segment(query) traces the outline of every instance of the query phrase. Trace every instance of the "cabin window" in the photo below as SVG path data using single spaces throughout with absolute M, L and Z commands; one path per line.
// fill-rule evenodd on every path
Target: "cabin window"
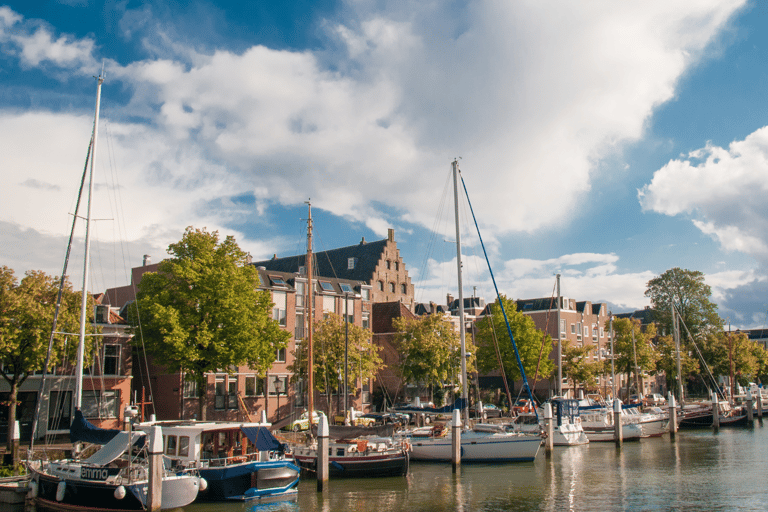
M 179 436 L 178 443 L 178 457 L 189 457 L 189 452 L 190 440 L 189 436 Z
M 177 436 L 172 435 L 168 435 L 166 438 L 166 447 L 165 454 L 171 456 L 176 456 L 177 452 Z

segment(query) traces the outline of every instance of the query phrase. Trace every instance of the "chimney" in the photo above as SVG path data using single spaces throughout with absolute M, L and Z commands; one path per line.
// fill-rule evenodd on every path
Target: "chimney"
M 365 245 L 366 243 L 365 239 L 363 236 L 362 239 L 360 243 L 360 245 Z
M 393 228 L 389 228 L 388 231 L 388 241 L 394 242 L 394 230 Z
M 454 298 L 451 294 L 447 294 L 447 305 L 450 309 L 451 304 L 454 300 Z
M 151 264 L 151 259 L 150 255 L 146 255 L 146 253 L 143 257 L 143 266 L 147 266 Z
M 274 260 L 278 259 L 276 254 L 273 254 L 273 256 L 272 260 Z

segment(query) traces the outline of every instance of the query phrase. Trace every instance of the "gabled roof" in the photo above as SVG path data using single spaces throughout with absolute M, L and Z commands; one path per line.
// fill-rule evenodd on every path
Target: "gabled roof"
M 315 264 L 313 271 L 313 276 L 333 277 L 350 280 L 370 282 L 388 240 L 384 239 L 370 243 L 363 241 L 357 245 L 313 253 Z M 294 273 L 299 272 L 300 267 L 305 267 L 306 254 L 267 260 L 252 263 L 257 267 L 263 267 L 268 270 Z M 354 268 L 350 269 L 349 264 L 350 258 L 354 258 Z

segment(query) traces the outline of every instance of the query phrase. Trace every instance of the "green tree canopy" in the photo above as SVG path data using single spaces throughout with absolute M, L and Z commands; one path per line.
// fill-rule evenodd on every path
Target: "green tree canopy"
M 396 332 L 392 341 L 401 356 L 397 369 L 406 383 L 419 384 L 431 387 L 440 387 L 455 377 L 458 385 L 461 366 L 460 338 L 450 321 L 439 315 L 425 315 L 414 319 L 403 317 L 394 319 L 393 326 Z M 471 372 L 474 366 L 474 355 L 467 359 L 467 373 Z M 473 353 L 472 343 L 466 339 L 465 346 L 467 353 Z
M 476 322 L 475 342 L 478 348 L 478 367 L 480 372 L 489 372 L 500 369 L 496 349 L 497 343 L 503 369 L 509 381 L 520 380 L 521 376 L 515 354 L 501 309 L 499 300 L 490 305 L 491 314 Z M 552 350 L 552 339 L 536 328 L 533 319 L 517 310 L 515 302 L 502 296 L 504 308 L 527 378 L 532 379 L 538 370 L 538 378 L 549 379 L 556 365 L 549 357 Z
M 12 427 L 16 419 L 16 407 L 19 388 L 33 372 L 42 370 L 48 350 L 60 280 L 39 271 L 28 271 L 19 284 L 12 269 L 2 265 L 0 269 L 0 374 L 10 386 L 9 400 L 5 405 L 9 407 L 8 442 L 10 447 Z M 56 331 L 74 333 L 79 332 L 81 293 L 73 292 L 70 283 L 65 280 Z M 51 368 L 60 365 L 67 358 L 75 358 L 78 341 L 77 333 L 71 336 L 58 334 L 54 336 L 50 361 Z M 89 348 L 93 342 L 93 337 L 87 337 L 86 355 L 93 353 Z
M 731 393 L 737 395 L 736 384 L 745 385 L 758 379 L 761 369 L 761 363 L 765 358 L 765 349 L 749 340 L 745 333 L 731 333 L 721 332 L 710 333 L 701 341 L 701 352 L 711 371 L 715 377 L 720 376 L 733 377 Z
M 703 273 L 675 267 L 648 282 L 645 296 L 650 298 L 653 311 L 653 318 L 658 324 L 663 335 L 672 333 L 671 306 L 674 304 L 683 321 L 695 338 L 701 334 L 721 330 L 723 323 L 717 312 L 717 305 L 710 301 L 711 288 L 705 284 Z
M 656 363 L 658 357 L 652 341 L 656 335 L 656 329 L 654 324 L 648 324 L 643 332 L 639 319 L 621 318 L 613 320 L 613 327 L 615 367 L 616 371 L 627 375 L 627 390 L 634 384 L 633 373 L 636 377 L 645 372 L 655 373 L 657 369 Z M 635 391 L 641 394 L 641 389 Z M 637 368 L 635 368 L 635 359 L 637 363 Z
M 579 383 L 586 391 L 592 391 L 597 388 L 596 377 L 604 373 L 604 361 L 597 361 L 592 359 L 591 354 L 595 347 L 590 345 L 579 347 L 574 345 L 568 340 L 564 340 L 562 351 L 562 357 L 563 375 L 573 382 L 574 390 L 578 387 Z
M 362 381 L 373 378 L 384 363 L 379 355 L 379 348 L 372 343 L 370 331 L 352 323 L 347 324 L 348 335 L 345 331 L 344 318 L 335 314 L 329 314 L 322 320 L 315 322 L 313 329 L 313 358 L 314 384 L 317 391 L 328 393 L 339 390 L 339 382 L 344 379 L 345 345 L 348 353 L 347 388 L 355 389 L 358 378 Z M 307 350 L 304 343 L 293 352 L 294 362 L 288 369 L 294 373 L 294 379 L 307 378 Z
M 675 396 L 679 396 L 679 392 L 677 384 L 677 353 L 673 335 L 656 338 L 656 349 L 657 355 L 656 368 L 657 372 L 663 372 L 666 377 L 667 388 L 670 390 L 678 390 Z M 684 386 L 690 375 L 696 374 L 699 369 L 699 365 L 698 358 L 686 349 L 685 345 L 681 342 L 681 349 L 680 358 L 681 362 L 682 382 Z
M 271 316 L 272 300 L 269 292 L 257 290 L 259 283 L 257 270 L 246 262 L 246 255 L 231 236 L 220 242 L 218 233 L 188 227 L 179 242 L 169 246 L 168 253 L 172 257 L 160 263 L 157 272 L 145 274 L 140 282 L 137 303 L 146 350 L 171 372 L 182 372 L 198 384 L 201 419 L 206 419 L 205 375 L 212 372 L 228 371 L 237 366 L 246 365 L 263 376 L 274 363 L 277 349 L 285 348 L 291 337 Z M 133 320 L 140 319 L 135 314 Z

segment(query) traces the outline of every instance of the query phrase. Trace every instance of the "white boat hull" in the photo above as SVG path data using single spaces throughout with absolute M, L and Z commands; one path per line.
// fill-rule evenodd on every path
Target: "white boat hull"
M 461 434 L 461 462 L 529 462 L 534 460 L 541 444 L 541 436 L 535 435 L 512 433 L 481 433 L 466 431 Z M 411 459 L 423 461 L 452 461 L 452 437 L 449 433 L 447 436 L 433 437 L 412 437 L 411 442 Z

